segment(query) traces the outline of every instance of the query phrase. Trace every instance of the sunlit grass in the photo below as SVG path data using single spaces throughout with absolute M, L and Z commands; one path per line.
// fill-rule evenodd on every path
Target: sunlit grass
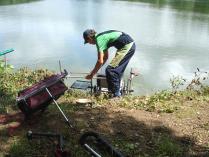
M 78 111 L 82 108 L 82 105 L 77 104 L 76 101 L 79 98 L 87 98 L 92 100 L 92 104 L 89 105 L 91 109 L 105 106 L 116 107 L 121 107 L 129 109 L 143 110 L 151 112 L 164 113 L 174 113 L 179 118 L 184 118 L 196 116 L 198 114 L 196 110 L 203 103 L 209 101 L 209 86 L 201 86 L 198 90 L 193 86 L 200 85 L 198 81 L 193 81 L 189 89 L 178 90 L 181 81 L 174 80 L 173 83 L 173 90 L 163 90 L 149 96 L 135 96 L 127 95 L 117 100 L 109 100 L 107 94 L 97 95 L 91 95 L 90 93 L 78 90 L 68 90 L 58 101 L 66 114 L 70 115 Z M 1 103 L 0 113 L 5 113 L 9 110 L 13 110 L 15 105 L 15 100 L 18 91 L 30 86 L 47 76 L 48 76 L 54 73 L 47 70 L 32 70 L 25 68 L 14 72 L 7 73 L 7 75 L 0 74 L 3 77 L 0 77 L 0 105 Z M 139 149 L 139 143 L 133 141 L 128 139 L 122 141 L 117 137 L 112 141 L 115 147 L 124 151 L 125 153 L 134 155 L 139 154 L 143 156 L 151 155 L 159 157 L 167 156 L 176 157 L 182 155 L 182 148 L 171 138 L 166 135 L 162 135 L 154 138 L 151 142 L 153 146 L 152 152 L 143 152 L 143 150 Z M 38 140 L 32 143 L 26 139 L 25 135 L 28 128 L 21 130 L 21 131 L 17 138 L 13 138 L 12 143 L 9 147 L 9 152 L 11 156 L 18 157 L 26 156 L 29 154 L 49 156 L 53 149 L 53 144 L 48 143 L 44 140 Z M 60 114 L 55 105 L 51 105 L 47 108 L 50 114 L 46 114 L 45 121 L 40 121 L 40 125 L 36 128 L 45 131 L 56 126 L 55 130 L 62 128 L 62 133 L 66 138 L 72 140 L 66 142 L 66 148 L 73 148 L 72 155 L 84 157 L 88 156 L 83 149 L 79 147 L 78 141 L 79 137 L 78 135 L 70 135 L 68 128 L 63 124 L 58 123 L 64 119 L 58 119 L 62 116 L 54 116 Z M 1 144 L 6 143 L 9 139 L 6 128 L 0 128 L 1 134 L 5 141 L 1 138 Z M 77 118 L 77 127 L 81 130 L 86 127 L 85 119 L 81 119 Z M 206 123 L 200 127 L 208 130 L 208 124 Z M 181 80 L 181 77 L 176 78 Z M 53 119 L 53 124 L 51 120 L 51 119 Z

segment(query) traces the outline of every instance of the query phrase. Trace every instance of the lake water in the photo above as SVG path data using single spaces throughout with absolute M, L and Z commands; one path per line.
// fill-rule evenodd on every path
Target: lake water
M 93 28 L 99 32 L 111 29 L 121 30 L 129 34 L 134 38 L 137 48 L 134 56 L 128 66 L 125 74 L 125 78 L 127 77 L 131 67 L 139 69 L 140 75 L 134 79 L 134 84 L 135 94 L 142 95 L 148 94 L 163 89 L 171 88 L 169 80 L 173 76 L 182 76 L 188 79 L 192 78 L 197 67 L 204 71 L 209 71 L 209 0 L 168 0 L 162 2 L 158 0 L 121 1 L 113 0 L 44 0 L 40 1 L 24 0 L 14 1 L 0 0 L 0 50 L 3 50 L 14 47 L 15 51 L 7 55 L 9 62 L 17 68 L 25 66 L 32 68 L 48 68 L 52 70 L 59 71 L 59 60 L 61 61 L 62 67 L 72 72 L 88 72 L 93 68 L 97 58 L 96 48 L 91 45 L 84 45 L 82 35 L 83 31 L 88 28 Z M 110 48 L 111 53 L 110 58 L 114 55 L 115 48 Z M 99 72 L 104 72 L 106 68 L 102 68 Z

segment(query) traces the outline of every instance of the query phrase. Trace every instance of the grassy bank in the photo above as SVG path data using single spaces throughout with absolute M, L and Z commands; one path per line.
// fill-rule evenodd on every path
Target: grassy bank
M 209 114 L 209 86 L 202 84 L 208 77 L 204 75 L 202 78 L 202 73 L 198 70 L 192 81 L 186 83 L 186 80 L 180 77 L 175 77 L 171 79 L 171 83 L 172 89 L 158 92 L 150 96 L 126 96 L 118 100 L 108 100 L 105 95 L 96 96 L 92 96 L 87 93 L 69 90 L 58 101 L 61 107 L 69 118 L 72 120 L 76 127 L 76 131 L 68 128 L 65 124 L 63 118 L 55 105 L 50 105 L 47 110 L 42 114 L 38 113 L 29 123 L 23 122 L 15 103 L 16 96 L 18 91 L 30 86 L 47 76 L 53 73 L 47 70 L 32 70 L 24 68 L 14 72 L 2 71 L 0 74 L 0 92 L 1 116 L 13 115 L 13 118 L 0 123 L 0 149 L 1 155 L 8 154 L 13 157 L 32 156 L 53 156 L 53 147 L 56 142 L 45 139 L 40 139 L 29 141 L 26 138 L 27 131 L 30 130 L 41 132 L 55 132 L 64 135 L 66 140 L 65 146 L 66 150 L 71 151 L 72 156 L 82 157 L 89 156 L 81 147 L 78 142 L 80 135 L 87 131 L 94 131 L 98 132 L 108 140 L 112 145 L 120 150 L 125 154 L 135 157 L 142 156 L 155 156 L 162 157 L 167 156 L 171 157 L 196 156 L 205 156 L 209 155 L 209 124 L 208 120 Z M 76 98 L 90 98 L 93 102 L 92 104 L 82 105 L 76 104 Z M 20 121 L 20 126 L 11 133 L 7 130 Z

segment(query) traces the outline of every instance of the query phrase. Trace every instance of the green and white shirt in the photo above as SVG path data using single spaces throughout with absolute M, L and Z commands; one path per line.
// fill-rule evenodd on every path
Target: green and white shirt
M 115 46 L 110 43 L 112 43 L 118 39 L 122 34 L 123 33 L 119 31 L 109 30 L 111 31 L 106 31 L 96 35 L 96 44 L 98 52 L 103 52 L 107 51 L 109 47 L 113 46 Z

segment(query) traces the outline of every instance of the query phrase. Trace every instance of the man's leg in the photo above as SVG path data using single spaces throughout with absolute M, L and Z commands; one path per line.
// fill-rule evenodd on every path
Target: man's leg
M 135 51 L 135 44 L 133 43 L 131 43 L 129 44 L 120 50 L 118 50 L 115 57 L 110 64 L 106 69 L 106 73 L 108 85 L 108 91 L 110 88 L 110 90 L 114 95 L 115 96 L 119 96 L 121 95 L 120 90 L 120 85 L 121 77 L 122 77 L 124 72 L 126 68 L 128 63 L 133 55 Z M 121 59 L 121 54 L 124 55 Z
M 112 87 L 113 85 L 112 80 L 113 76 L 111 75 L 114 75 L 112 71 L 111 72 L 112 68 L 112 67 L 108 65 L 105 72 L 106 72 L 106 78 L 108 86 L 108 91 L 111 92 L 112 92 Z
M 121 95 L 119 91 L 120 91 L 120 77 L 116 71 L 114 70 L 116 69 L 108 65 L 106 69 L 106 75 L 108 86 L 108 91 L 109 91 L 115 96 L 119 96 Z

